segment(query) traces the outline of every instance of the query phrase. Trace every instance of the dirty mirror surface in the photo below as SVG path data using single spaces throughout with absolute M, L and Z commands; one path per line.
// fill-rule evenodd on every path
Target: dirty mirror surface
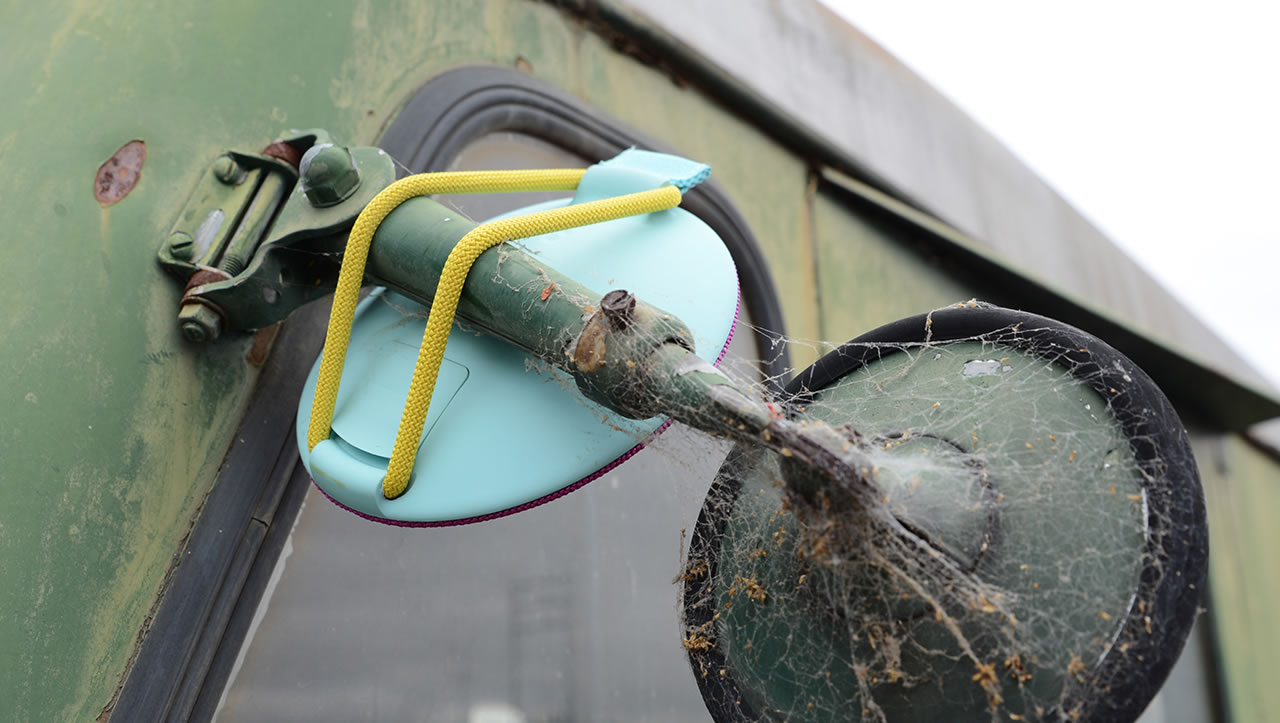
M 1132 720 L 1140 714 L 1180 649 L 1203 590 L 1205 554 L 1203 501 L 1186 433 L 1169 405 L 1142 372 L 1094 337 L 1041 317 L 969 302 L 889 325 L 831 353 L 788 386 L 794 420 L 843 429 L 845 450 L 863 476 L 833 486 L 782 456 L 746 446 L 735 449 L 708 495 L 685 566 L 685 646 L 718 721 Z

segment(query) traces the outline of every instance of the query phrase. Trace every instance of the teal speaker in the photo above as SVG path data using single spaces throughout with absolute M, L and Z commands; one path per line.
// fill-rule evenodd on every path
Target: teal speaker
M 494 332 L 458 318 L 450 334 L 408 491 L 396 499 L 385 499 L 381 486 L 423 334 L 428 307 L 381 287 L 364 299 L 357 311 L 329 439 L 307 452 L 306 436 L 319 363 L 312 369 L 299 406 L 297 426 L 302 459 L 319 489 L 337 503 L 362 516 L 392 524 L 416 526 L 454 525 L 491 519 L 540 505 L 581 487 L 631 457 L 668 424 L 665 416 L 633 420 L 581 396 L 570 375 Z M 503 277 L 503 254 L 522 253 L 540 273 L 553 270 L 576 281 L 592 293 L 579 304 L 588 310 L 610 289 L 624 289 L 686 323 L 697 352 L 715 363 L 723 357 L 734 330 L 740 298 L 734 262 L 721 240 L 704 222 L 680 208 L 674 209 L 538 236 L 490 250 L 497 260 L 484 281 L 495 295 L 535 283 L 530 305 L 552 292 L 547 281 L 514 281 Z M 704 179 L 709 167 L 667 155 L 632 150 L 588 170 L 573 197 L 512 211 L 511 216 L 655 188 L 671 182 L 686 188 Z M 369 267 L 377 270 L 379 249 L 375 240 Z

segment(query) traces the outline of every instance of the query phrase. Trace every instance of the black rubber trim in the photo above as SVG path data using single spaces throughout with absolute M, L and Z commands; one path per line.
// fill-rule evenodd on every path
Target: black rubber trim
M 585 104 L 525 74 L 506 68 L 491 66 L 467 66 L 445 72 L 427 83 L 407 104 L 388 127 L 379 146 L 416 172 L 443 170 L 469 143 L 494 132 L 518 132 L 533 136 L 589 159 L 607 159 L 630 147 L 671 153 L 671 149 L 615 122 Z M 743 297 L 752 316 L 759 353 L 766 379 L 776 393 L 791 368 L 785 345 L 778 342 L 786 336 L 781 306 L 769 267 L 755 237 L 724 191 L 711 179 L 684 195 L 683 207 L 706 222 L 724 241 L 737 267 Z
M 304 381 L 322 345 L 328 306 L 314 304 L 296 313 L 285 324 L 261 373 L 251 400 L 199 518 L 191 532 L 110 718 L 114 720 L 133 722 L 182 721 L 211 718 L 245 634 L 310 482 L 299 460 L 294 440 L 294 420 Z
M 742 481 L 727 471 L 741 468 L 743 455 L 741 448 L 735 447 L 727 457 L 705 498 L 693 531 L 686 560 L 706 560 L 708 567 L 704 576 L 685 575 L 681 602 L 684 630 L 712 630 L 716 607 L 713 587 L 717 578 L 720 548 L 716 545 L 722 538 L 742 490 Z M 702 651 L 687 648 L 693 674 L 708 710 L 716 723 L 750 723 L 764 720 L 743 695 L 725 655 L 718 645 L 718 636 L 710 635 L 714 646 Z M 696 606 L 688 604 L 695 599 L 706 602 Z
M 292 532 L 292 527 L 312 482 L 304 466 L 297 462 L 285 484 L 282 499 L 275 513 L 283 523 L 273 524 L 266 531 L 237 597 L 227 597 L 225 603 L 230 610 L 220 642 L 212 656 L 201 659 L 206 684 L 200 686 L 193 701 L 190 694 L 184 697 L 184 704 L 191 706 L 186 720 L 206 721 L 212 719 L 274 571 L 275 566 L 284 547 Z M 285 454 L 294 454 L 291 442 Z
M 1129 644 L 1126 654 L 1106 657 L 1096 678 L 1110 681 L 1106 693 L 1082 685 L 1067 694 L 1067 703 L 1084 703 L 1083 720 L 1120 723 L 1135 720 L 1156 695 L 1182 651 L 1203 598 L 1208 562 L 1208 532 L 1204 496 L 1187 434 L 1168 399 L 1145 373 L 1115 349 L 1086 332 L 1042 316 L 996 307 L 945 309 L 893 322 L 863 335 L 818 360 L 788 384 L 785 393 L 791 407 L 802 406 L 812 395 L 871 362 L 898 352 L 895 344 L 951 341 L 976 337 L 1029 351 L 1063 365 L 1107 400 L 1147 478 L 1148 516 L 1147 560 L 1161 560 L 1161 571 L 1145 565 L 1139 582 L 1138 599 L 1148 601 L 1152 633 L 1148 633 L 1142 613 L 1133 608 L 1121 627 L 1121 638 Z M 699 580 L 686 579 L 683 592 L 685 601 L 707 599 L 706 586 L 714 585 L 719 551 L 712 542 L 720 540 L 743 485 L 731 475 L 736 455 L 730 455 L 704 501 L 690 545 L 690 558 L 708 560 L 708 574 Z M 695 675 L 702 665 L 714 673 L 696 678 L 713 718 L 720 723 L 761 720 L 747 707 L 724 653 L 716 648 L 704 652 L 689 651 Z M 713 606 L 684 609 L 686 629 L 710 622 Z M 1165 459 L 1183 458 L 1192 464 L 1166 465 Z M 725 669 L 723 678 L 714 672 Z

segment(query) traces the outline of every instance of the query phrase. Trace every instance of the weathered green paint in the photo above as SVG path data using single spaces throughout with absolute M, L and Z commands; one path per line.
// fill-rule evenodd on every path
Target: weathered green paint
M 516 0 L 315 4 L 236 2 L 191 7 L 119 0 L 51 7 L 9 3 L 0 20 L 0 44 L 8 52 L 0 83 L 9 110 L 0 120 L 6 262 L 1 268 L 0 372 L 6 381 L 0 400 L 0 607 L 0 696 L 6 717 L 19 720 L 91 720 L 108 708 L 172 562 L 227 447 L 255 373 L 242 359 L 249 340 L 233 334 L 198 349 L 181 341 L 175 320 L 180 289 L 155 263 L 155 255 L 211 160 L 227 149 L 259 149 L 288 126 L 324 126 L 349 143 L 369 143 L 414 89 L 445 68 L 467 63 L 513 64 L 521 57 L 536 75 L 655 137 L 676 141 L 680 152 L 709 162 L 756 231 L 774 268 L 794 334 L 817 336 L 808 248 L 802 241 L 804 165 L 752 127 L 663 75 L 616 52 L 550 6 Z M 91 190 L 95 171 L 121 144 L 143 139 L 149 152 L 138 186 L 116 205 L 100 209 Z
M 569 361 L 564 354 L 569 342 L 582 332 L 590 311 L 599 308 L 600 295 L 509 244 L 501 244 L 482 252 L 470 266 L 458 303 L 458 315 L 498 334 L 562 369 Z M 393 210 L 375 232 L 365 274 L 371 280 L 429 305 L 446 262 L 456 243 L 474 229 L 477 225 L 444 205 L 427 198 L 413 198 Z M 555 292 L 542 298 L 543 290 L 554 287 Z
M 414 90 L 443 69 L 470 63 L 516 64 L 620 120 L 714 167 L 716 176 L 758 236 L 782 297 L 789 332 L 800 339 L 842 339 L 886 321 L 969 297 L 974 292 L 902 248 L 819 192 L 806 194 L 807 164 L 748 122 L 608 45 L 550 5 L 520 0 L 369 1 L 322 5 L 298 2 L 177 5 L 127 0 L 77 1 L 55 6 L 9 3 L 0 12 L 0 45 L 7 51 L 0 82 L 8 113 L 0 114 L 1 226 L 6 260 L 1 266 L 0 369 L 0 610 L 0 716 L 16 720 L 91 720 L 109 707 L 175 555 L 228 446 L 255 373 L 243 360 L 248 338 L 233 334 L 198 349 L 181 341 L 175 320 L 180 290 L 153 261 L 211 159 L 228 149 L 258 149 L 289 126 L 325 127 L 349 144 L 370 143 Z M 1234 442 L 1253 474 L 1249 496 L 1230 508 L 1210 486 L 1214 522 L 1254 514 L 1257 525 L 1238 532 L 1237 554 L 1258 554 L 1247 564 L 1215 546 L 1214 568 L 1236 565 L 1236 582 L 1216 582 L 1215 605 L 1257 613 L 1255 623 L 1220 623 L 1239 711 L 1271 713 L 1263 646 L 1255 642 L 1268 610 L 1248 597 L 1269 569 L 1265 552 L 1277 548 L 1262 520 L 1269 463 Z M 118 203 L 103 209 L 93 200 L 93 173 L 121 145 L 138 138 L 148 145 L 139 185 Z M 793 348 L 793 363 L 805 365 L 820 349 Z M 1280 590 L 1266 589 L 1262 601 L 1280 600 Z M 817 294 L 820 287 L 824 317 L 819 326 Z
M 811 202 L 818 284 L 823 321 L 820 338 L 838 343 L 894 320 L 981 296 L 982 289 L 970 287 L 928 261 L 909 241 L 906 227 L 860 217 L 819 185 L 813 193 Z
M 219 177 L 219 166 L 236 163 L 229 155 L 222 155 L 213 161 L 182 210 L 170 231 L 169 243 L 161 247 L 160 255 L 161 263 L 174 265 L 176 271 L 181 271 L 180 266 L 186 266 L 192 274 L 198 265 L 211 266 L 216 264 L 220 253 L 236 229 L 236 212 L 248 203 L 262 179 L 263 169 L 241 169 L 240 183 L 227 183 Z M 217 218 L 220 213 L 221 218 L 217 232 L 210 234 L 206 229 L 211 217 Z
M 1209 593 L 1205 604 L 1212 619 L 1223 677 L 1224 697 L 1231 720 L 1244 722 L 1280 719 L 1280 691 L 1275 684 L 1280 670 L 1274 652 L 1280 649 L 1280 627 L 1276 623 L 1276 605 L 1280 598 L 1280 577 L 1275 574 L 1277 557 L 1280 553 L 1280 530 L 1275 523 L 1276 510 L 1280 510 L 1280 473 L 1275 460 L 1236 435 L 1192 437 L 1205 489 L 1211 531 Z

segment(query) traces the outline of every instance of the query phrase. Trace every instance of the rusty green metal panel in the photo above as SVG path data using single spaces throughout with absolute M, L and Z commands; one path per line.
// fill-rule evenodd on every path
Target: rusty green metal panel
M 0 265 L 0 373 L 6 381 L 0 396 L 0 579 L 0 713 L 17 720 L 90 720 L 107 710 L 226 449 L 257 373 L 245 358 L 253 339 L 231 335 L 200 349 L 182 342 L 175 321 L 179 289 L 155 264 L 155 251 L 210 160 L 226 149 L 258 150 L 286 127 L 325 127 L 347 143 L 370 145 L 414 90 L 443 69 L 470 63 L 516 65 L 685 154 L 708 163 L 761 242 L 786 310 L 788 330 L 796 338 L 841 340 L 889 320 L 967 298 L 974 292 L 810 185 L 808 164 L 756 126 L 662 71 L 623 54 L 552 5 L 521 0 L 435 0 L 329 4 L 236 2 L 186 6 L 121 0 L 54 7 L 12 3 L 0 11 L 0 46 L 8 51 L 0 82 L 8 113 L 0 114 L 0 228 L 4 229 L 5 262 Z M 1239 621 L 1222 635 L 1242 699 L 1266 695 L 1266 668 L 1251 628 Z M 95 175 L 117 150 L 137 139 L 147 146 L 137 185 L 110 206 L 95 199 Z M 1237 565 L 1236 584 L 1226 572 L 1214 603 L 1249 612 L 1265 557 L 1223 562 L 1216 547 L 1214 566 Z M 1215 529 L 1266 509 L 1245 499 L 1225 507 L 1210 489 Z M 1267 534 L 1261 519 L 1234 544 L 1248 556 L 1255 537 Z M 800 346 L 792 362 L 805 366 L 820 349 Z M 1255 599 L 1280 600 L 1280 591 L 1268 587 Z M 1269 469 L 1251 460 L 1252 480 Z
M 1275 574 L 1276 560 L 1280 553 L 1280 530 L 1275 523 L 1275 514 L 1280 508 L 1280 466 L 1275 458 L 1234 434 L 1195 438 L 1195 448 L 1205 488 L 1211 533 L 1208 612 L 1213 622 L 1222 676 L 1223 695 L 1231 721 L 1259 721 L 1280 719 L 1280 691 L 1275 684 L 1280 675 L 1274 652 L 1280 649 L 1280 627 L 1276 623 L 1276 604 L 1280 599 L 1280 577 Z
M 567 38 L 553 12 L 521 4 L 538 18 L 503 17 L 504 3 L 366 4 L 318 11 L 311 3 L 242 3 L 201 6 L 83 2 L 69 7 L 10 5 L 0 20 L 0 45 L 7 49 L 0 82 L 8 111 L 0 119 L 0 156 L 5 262 L 0 268 L 1 337 L 0 450 L 0 712 L 8 720 L 92 720 L 109 706 L 169 568 L 226 450 L 256 372 L 244 359 L 253 338 L 240 335 L 200 349 L 182 343 L 174 320 L 179 289 L 154 263 L 155 251 L 208 160 L 225 148 L 259 148 L 289 124 L 326 126 L 350 138 L 370 141 L 406 92 L 433 70 L 451 63 L 494 59 L 495 28 L 524 27 L 530 35 Z M 96 172 L 124 143 L 145 142 L 147 155 L 136 186 L 111 206 L 100 205 L 94 194 Z
M 447 67 L 480 62 L 520 65 L 635 127 L 678 144 L 683 153 L 709 161 L 758 234 L 776 271 L 793 333 L 817 337 L 808 246 L 803 241 L 805 166 L 749 124 L 660 73 L 620 54 L 549 5 L 511 0 L 331 4 L 240 2 L 187 6 L 119 0 L 54 7 L 13 4 L 0 12 L 0 45 L 8 51 L 0 82 L 9 112 L 0 117 L 5 264 L 0 265 L 0 337 L 6 342 L 0 357 L 0 561 L 0 694 L 6 717 L 19 720 L 89 720 L 107 712 L 164 582 L 228 446 L 256 373 L 245 357 L 253 338 L 233 335 L 199 349 L 181 341 L 175 319 L 180 289 L 155 265 L 155 251 L 210 160 L 226 149 L 258 150 L 287 126 L 325 127 L 349 143 L 373 143 L 395 110 L 426 80 Z M 147 147 L 136 185 L 112 205 L 100 205 L 94 194 L 97 170 L 122 146 L 137 139 Z

